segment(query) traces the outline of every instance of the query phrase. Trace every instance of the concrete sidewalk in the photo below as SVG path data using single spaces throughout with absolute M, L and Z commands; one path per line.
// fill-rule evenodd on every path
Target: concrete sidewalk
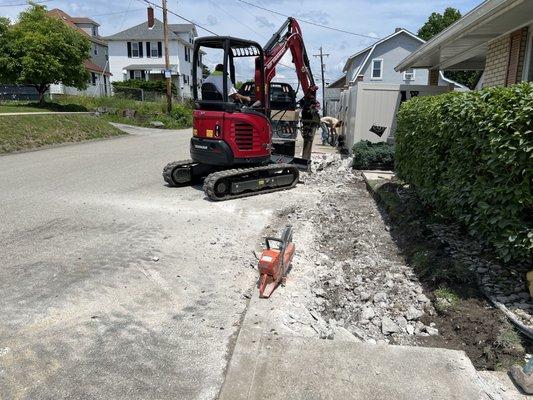
M 495 399 L 485 393 L 485 387 L 467 356 L 463 352 L 444 349 L 370 344 L 276 335 L 270 332 L 268 321 L 264 316 L 266 302 L 258 300 L 255 292 L 239 334 L 219 400 L 226 400 L 316 399 L 401 400 L 478 400 Z

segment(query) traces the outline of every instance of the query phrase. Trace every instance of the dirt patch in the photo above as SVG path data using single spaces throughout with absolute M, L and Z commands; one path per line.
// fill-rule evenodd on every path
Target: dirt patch
M 504 369 L 515 363 L 522 363 L 527 352 L 531 352 L 533 344 L 509 323 L 503 313 L 493 307 L 478 288 L 477 281 L 477 271 L 486 265 L 495 262 L 491 258 L 490 250 L 484 248 L 474 241 L 459 227 L 452 222 L 441 219 L 431 210 L 423 206 L 413 191 L 397 183 L 392 182 L 381 186 L 377 191 L 384 218 L 391 227 L 391 233 L 398 247 L 418 277 L 437 312 L 430 320 L 439 328 L 439 335 L 427 337 L 417 337 L 417 343 L 421 345 L 464 350 L 478 369 Z M 429 323 L 429 318 L 425 315 L 421 321 Z

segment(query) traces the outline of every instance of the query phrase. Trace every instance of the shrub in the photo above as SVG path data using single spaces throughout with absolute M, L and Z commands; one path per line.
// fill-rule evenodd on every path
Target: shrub
M 353 168 L 358 169 L 379 169 L 392 170 L 394 167 L 394 145 L 385 142 L 373 143 L 367 140 L 356 143 L 353 147 Z
M 67 104 L 71 106 L 75 104 L 91 111 L 95 111 L 101 108 L 106 108 L 109 112 L 101 116 L 109 121 L 144 126 L 150 126 L 150 121 L 157 121 L 164 122 L 165 128 L 178 129 L 192 127 L 192 109 L 186 104 L 173 102 L 173 108 L 170 116 L 166 114 L 166 101 L 146 101 L 142 102 L 115 96 L 105 97 L 71 96 L 64 96 L 56 99 L 62 104 Z M 122 114 L 124 110 L 136 110 L 135 118 L 123 118 Z
M 133 80 L 119 81 L 112 82 L 113 88 L 115 94 L 122 94 L 128 96 L 132 93 L 130 89 L 141 89 L 150 92 L 156 92 L 162 94 L 166 94 L 166 80 L 153 80 L 147 81 L 136 79 L 131 79 Z M 177 93 L 176 86 L 172 82 L 172 92 L 174 95 Z
M 533 260 L 533 224 L 532 215 L 533 197 L 531 191 L 533 175 L 533 86 L 526 83 L 507 88 L 491 88 L 476 92 L 458 93 L 454 92 L 434 97 L 418 97 L 404 103 L 398 112 L 396 136 L 396 167 L 399 178 L 411 184 L 418 192 L 423 201 L 444 216 L 454 218 L 464 225 L 474 237 L 486 244 L 493 246 L 503 262 Z

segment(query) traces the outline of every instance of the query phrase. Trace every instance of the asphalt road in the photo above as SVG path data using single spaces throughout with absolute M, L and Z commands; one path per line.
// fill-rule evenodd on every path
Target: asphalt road
M 220 203 L 206 201 L 200 187 L 170 188 L 164 185 L 160 172 L 165 162 L 188 157 L 189 131 L 169 131 L 134 129 L 131 136 L 0 157 L 0 399 L 215 399 L 222 384 L 229 350 L 247 301 L 244 295 L 254 284 L 257 274 L 249 265 L 251 253 L 276 203 L 276 194 Z

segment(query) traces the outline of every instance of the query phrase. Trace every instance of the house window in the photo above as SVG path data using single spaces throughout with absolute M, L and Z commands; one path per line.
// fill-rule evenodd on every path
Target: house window
M 132 42 L 131 45 L 131 53 L 133 58 L 139 58 L 139 43 L 137 42 Z
M 185 48 L 185 61 L 190 62 L 191 60 L 191 53 L 190 48 L 186 47 Z
M 98 36 L 98 28 L 97 26 L 93 26 L 92 29 L 92 36 Z
M 371 64 L 372 68 L 371 73 L 371 79 L 382 79 L 383 59 L 373 59 Z
M 403 77 L 404 81 L 414 81 L 415 77 L 415 70 L 413 69 L 406 69 L 408 70 L 404 71 Z
M 91 83 L 94 87 L 95 85 L 96 87 L 97 79 L 96 73 L 92 72 L 91 73 Z
M 151 58 L 156 58 L 160 57 L 158 46 L 158 43 L 156 42 L 151 42 L 150 45 L 150 54 Z
M 137 80 L 141 80 L 142 78 L 142 72 L 139 70 L 134 70 L 133 73 L 134 71 L 133 78 Z
M 94 55 L 98 55 L 98 45 L 95 43 L 93 43 L 93 53 Z

